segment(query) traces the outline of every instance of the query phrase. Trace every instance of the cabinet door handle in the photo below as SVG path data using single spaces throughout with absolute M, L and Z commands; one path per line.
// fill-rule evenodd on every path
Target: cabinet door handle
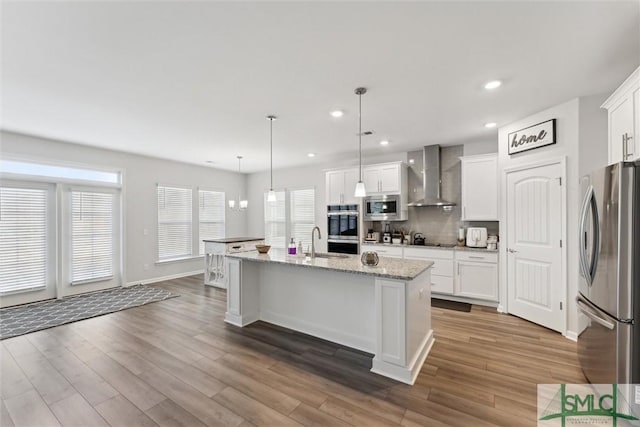
M 633 149 L 632 151 L 629 150 L 629 143 L 633 138 L 626 133 L 623 135 L 624 151 L 624 157 L 625 161 L 630 155 L 631 157 L 634 153 Z

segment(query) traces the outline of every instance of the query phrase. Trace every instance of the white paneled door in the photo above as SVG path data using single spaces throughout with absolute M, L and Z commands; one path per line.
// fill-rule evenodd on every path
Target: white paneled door
M 507 278 L 508 312 L 559 332 L 565 332 L 565 319 L 563 304 L 566 285 L 563 278 L 562 233 L 563 222 L 562 195 L 563 168 L 560 162 L 512 172 L 507 173 Z

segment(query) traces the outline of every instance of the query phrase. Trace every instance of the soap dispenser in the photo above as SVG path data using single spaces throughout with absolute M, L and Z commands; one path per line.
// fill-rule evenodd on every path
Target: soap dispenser
M 288 246 L 288 254 L 291 255 L 295 255 L 296 253 L 296 245 L 293 238 L 292 237 Z

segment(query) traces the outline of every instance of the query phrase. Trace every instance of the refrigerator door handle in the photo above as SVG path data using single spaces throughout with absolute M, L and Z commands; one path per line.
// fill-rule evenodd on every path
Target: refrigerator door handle
M 592 283 L 591 278 L 587 264 L 586 248 L 587 244 L 586 221 L 591 198 L 593 193 L 593 187 L 589 186 L 584 198 L 580 215 L 579 232 L 579 237 L 581 241 L 579 245 L 579 263 L 582 274 L 590 287 Z
M 601 238 L 600 221 L 599 213 L 597 205 L 596 197 L 592 187 L 590 202 L 590 207 L 592 212 L 593 230 L 593 239 L 591 257 L 589 268 L 590 280 L 591 284 L 595 279 L 595 277 L 599 259 L 600 245 Z
M 609 321 L 603 318 L 592 312 L 589 306 L 585 304 L 579 299 L 577 297 L 577 305 L 580 312 L 581 312 L 594 321 L 610 330 L 615 330 L 615 323 Z

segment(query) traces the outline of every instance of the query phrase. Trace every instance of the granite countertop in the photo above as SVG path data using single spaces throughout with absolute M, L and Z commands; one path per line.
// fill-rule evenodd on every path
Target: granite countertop
M 211 239 L 204 239 L 203 242 L 222 243 L 237 243 L 242 242 L 253 241 L 264 240 L 264 237 L 229 237 L 231 238 Z
M 497 253 L 498 249 L 492 250 L 485 248 L 478 248 L 463 246 L 451 246 L 451 244 L 443 244 L 443 246 L 425 245 L 424 246 L 420 245 L 396 244 L 383 243 L 379 242 L 369 242 L 365 241 L 361 244 L 374 245 L 384 247 L 401 247 L 420 248 L 429 249 L 446 250 L 467 251 L 486 252 L 493 253 Z
M 285 250 L 272 248 L 268 254 L 260 254 L 256 251 L 231 254 L 227 254 L 226 257 L 258 262 L 267 262 L 285 264 L 296 267 L 325 269 L 349 273 L 368 275 L 390 279 L 405 280 L 412 280 L 434 264 L 430 261 L 397 259 L 395 258 L 379 257 L 379 264 L 375 267 L 362 265 L 359 255 L 347 255 L 343 258 L 316 258 L 288 255 Z

